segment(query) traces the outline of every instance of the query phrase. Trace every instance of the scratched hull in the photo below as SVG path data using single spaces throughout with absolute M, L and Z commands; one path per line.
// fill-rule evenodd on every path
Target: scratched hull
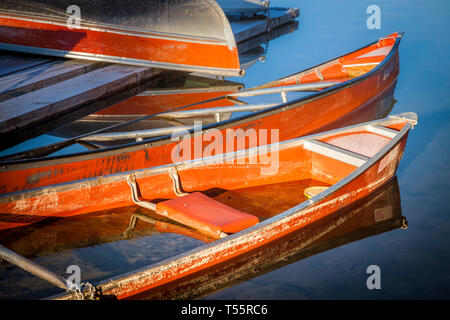
M 4 0 L 0 4 L 0 49 L 62 57 L 86 59 L 178 70 L 183 71 L 208 73 L 226 76 L 237 76 L 242 75 L 240 67 L 238 53 L 233 33 L 225 14 L 214 0 L 199 0 L 179 1 L 171 0 L 142 2 L 133 0 L 123 1 L 96 1 L 82 0 L 76 2 L 77 7 L 70 1 L 51 0 L 21 1 Z
M 390 181 L 394 176 L 404 152 L 409 131 L 417 122 L 417 116 L 411 113 L 392 116 L 388 118 L 304 138 L 296 139 L 281 143 L 279 150 L 280 167 L 275 175 L 261 175 L 261 165 L 236 166 L 216 157 L 202 162 L 177 164 L 177 169 L 185 192 L 201 191 L 205 192 L 213 187 L 232 189 L 241 186 L 258 185 L 310 178 L 329 186 L 325 191 L 247 229 L 153 265 L 101 282 L 96 286 L 101 288 L 103 294 L 121 299 L 129 298 L 157 287 L 168 284 L 244 254 L 268 244 L 305 227 L 342 209 L 366 197 Z M 169 168 L 163 169 L 151 169 L 135 173 L 142 196 L 149 200 L 156 197 L 156 188 L 159 197 L 176 198 L 170 186 Z M 238 153 L 243 157 L 249 157 L 253 154 L 268 151 L 261 147 L 249 151 L 246 156 L 244 152 Z M 127 186 L 122 176 L 122 183 L 117 182 L 116 191 L 125 194 Z M 94 182 L 86 187 L 98 197 Z M 70 293 L 56 298 L 63 299 L 75 298 Z M 167 195 L 162 195 L 165 184 Z M 340 148 L 346 146 L 345 152 Z M 85 191 L 77 190 L 78 194 Z M 204 176 L 206 170 L 209 174 Z
M 398 51 L 401 35 L 396 33 L 373 44 L 321 65 L 259 87 L 262 88 L 302 83 L 320 82 L 322 77 L 324 82 L 335 80 L 341 82 L 332 87 L 265 110 L 204 126 L 203 130 L 215 128 L 225 136 L 227 129 L 241 129 L 268 130 L 279 129 L 279 139 L 282 141 L 305 135 L 318 130 L 329 124 L 333 123 L 357 110 L 393 88 L 399 72 L 399 56 Z M 172 163 L 172 152 L 176 146 L 177 142 L 172 141 L 170 136 L 164 136 L 126 145 L 72 155 L 12 161 L 4 159 L 0 166 L 0 193 L 6 196 L 11 193 L 31 190 L 48 186 L 146 168 L 164 165 Z M 236 150 L 249 147 L 248 143 L 240 144 L 238 140 L 234 145 Z M 201 147 L 203 152 L 208 145 L 204 143 Z M 22 210 L 10 213 L 19 214 Z M 356 74 L 352 65 L 356 65 Z M 195 133 L 191 129 L 190 136 Z M 221 149 L 215 152 L 222 153 Z M 193 145 L 195 140 L 191 139 Z

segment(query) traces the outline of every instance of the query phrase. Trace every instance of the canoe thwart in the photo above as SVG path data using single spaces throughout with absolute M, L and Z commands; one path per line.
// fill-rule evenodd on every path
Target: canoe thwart
M 171 127 L 157 128 L 152 129 L 132 131 L 128 132 L 118 132 L 104 133 L 82 137 L 76 141 L 110 141 L 123 140 L 134 139 L 137 141 L 141 141 L 148 138 L 187 132 L 195 127 L 193 126 L 175 126 Z
M 397 130 L 392 129 L 385 127 L 377 125 L 372 125 L 374 126 L 368 126 L 366 130 L 373 133 L 386 137 L 391 139 L 395 137 L 398 132 Z
M 158 118 L 174 120 L 210 116 L 215 116 L 216 122 L 220 122 L 229 119 L 232 112 L 246 112 L 250 111 L 255 112 L 270 108 L 276 106 L 276 103 L 267 103 L 263 104 L 245 105 L 225 107 L 216 107 L 204 109 L 197 109 L 162 113 L 157 116 Z M 84 137 L 77 140 L 77 142 L 84 141 L 112 141 L 132 139 L 137 141 L 141 141 L 144 139 L 166 135 L 170 135 L 178 133 L 183 133 L 194 128 L 193 126 L 185 125 L 176 126 L 124 132 L 115 132 L 101 133 Z
M 367 162 L 369 158 L 363 155 L 326 143 L 313 139 L 309 139 L 304 142 L 305 149 L 320 154 L 327 156 L 348 164 L 358 167 L 362 166 L 366 162 Z

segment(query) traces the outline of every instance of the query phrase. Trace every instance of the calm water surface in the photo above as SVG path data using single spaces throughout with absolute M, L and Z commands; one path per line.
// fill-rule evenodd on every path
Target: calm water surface
M 450 70 L 450 41 L 448 23 L 450 16 L 450 1 L 323 1 L 273 1 L 272 5 L 296 6 L 300 8 L 299 28 L 296 32 L 272 41 L 265 64 L 258 64 L 248 71 L 244 83 L 248 86 L 292 73 L 296 69 L 312 66 L 396 31 L 405 31 L 400 47 L 400 73 L 395 94 L 396 103 L 391 113 L 414 111 L 419 115 L 418 125 L 410 134 L 405 153 L 397 174 L 401 198 L 401 209 L 408 222 L 408 230 L 399 229 L 376 235 L 311 256 L 211 295 L 206 299 L 450 299 L 450 221 L 449 198 L 450 164 L 449 160 L 450 118 L 450 80 L 447 75 Z M 381 8 L 381 30 L 370 30 L 366 27 L 367 7 L 375 3 Z M 379 265 L 381 272 L 381 290 L 367 290 L 366 281 L 369 276 L 366 272 L 369 265 Z
M 202 298 L 210 299 L 450 299 L 450 220 L 448 206 L 450 172 L 448 143 L 450 135 L 449 55 L 450 42 L 448 24 L 450 17 L 450 1 L 327 1 L 274 1 L 271 6 L 300 7 L 299 30 L 271 41 L 266 56 L 266 63 L 258 62 L 250 68 L 244 78 L 229 79 L 244 84 L 248 88 L 310 67 L 363 46 L 396 31 L 405 31 L 400 47 L 400 73 L 394 96 L 397 101 L 391 113 L 416 112 L 420 121 L 410 135 L 404 156 L 399 168 L 396 180 L 380 201 L 392 201 L 387 204 L 396 208 L 392 219 L 387 222 L 398 223 L 405 216 L 409 224 L 407 229 L 385 225 L 338 241 L 326 243 L 296 254 L 291 260 L 248 273 L 235 279 L 232 286 L 218 291 Z M 98 217 L 92 217 L 90 225 L 86 219 L 72 219 L 70 227 L 58 222 L 47 222 L 35 229 L 27 229 L 15 244 L 29 257 L 60 274 L 64 274 L 66 265 L 76 264 L 81 265 L 85 279 L 93 282 L 140 267 L 173 255 L 180 249 L 200 247 L 202 241 L 173 234 L 155 234 L 154 229 L 141 225 L 138 236 L 130 240 L 121 234 L 134 209 L 119 216 L 110 215 L 109 225 L 118 229 L 103 239 L 99 238 Z M 14 267 L 1 267 L 0 272 L 0 298 L 43 297 L 60 292 Z M 375 3 L 381 8 L 381 30 L 370 30 L 366 27 L 367 7 Z M 381 290 L 369 290 L 366 285 L 367 267 L 375 264 L 381 269 Z M 67 231 L 75 225 L 84 230 L 84 234 L 62 249 L 58 247 L 58 237 L 68 237 Z M 373 203 L 360 204 L 361 212 L 373 212 Z M 294 249 L 298 238 L 289 238 Z M 368 227 L 368 221 L 358 223 Z M 97 237 L 90 237 L 90 231 Z

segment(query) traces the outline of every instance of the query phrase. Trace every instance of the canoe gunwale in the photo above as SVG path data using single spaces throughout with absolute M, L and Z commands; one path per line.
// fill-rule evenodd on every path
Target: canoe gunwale
M 291 109 L 300 107 L 309 103 L 328 96 L 340 91 L 357 85 L 372 77 L 382 69 L 394 56 L 397 53 L 402 36 L 400 32 L 395 43 L 387 56 L 374 68 L 368 72 L 362 75 L 344 82 L 300 98 L 285 103 L 281 103 L 273 107 L 247 115 L 203 126 L 203 131 L 214 128 L 219 130 L 253 121 Z M 5 171 L 13 171 L 19 169 L 24 169 L 63 164 L 73 162 L 100 158 L 107 155 L 109 156 L 127 152 L 131 152 L 166 144 L 171 143 L 171 135 L 166 135 L 135 142 L 109 147 L 98 150 L 85 151 L 69 155 L 54 156 L 43 158 L 33 158 L 29 159 L 0 162 L 0 172 Z M 326 64 L 372 45 L 378 42 L 379 40 L 370 44 L 323 63 L 300 72 L 305 72 Z M 191 136 L 194 134 L 194 129 L 187 131 Z M 280 80 L 276 80 L 267 84 L 278 82 Z M 266 85 L 261 85 L 252 89 L 259 88 Z M 291 77 L 291 75 L 282 79 Z M 397 80 L 393 78 L 392 82 Z
M 223 76 L 243 76 L 241 69 L 228 69 L 212 67 L 206 67 L 198 66 L 194 67 L 187 65 L 173 63 L 169 63 L 138 59 L 127 58 L 126 60 L 119 57 L 110 56 L 99 54 L 92 54 L 60 50 L 39 48 L 15 44 L 15 45 L 0 43 L 0 50 L 13 51 L 41 55 L 48 55 L 56 57 L 78 59 L 82 59 L 92 61 L 111 63 L 126 64 L 134 66 L 165 69 L 186 72 L 197 72 L 209 74 L 219 74 Z
M 178 269 L 184 262 L 193 261 L 199 258 L 208 256 L 212 251 L 217 252 L 231 246 L 236 246 L 254 239 L 257 243 L 252 245 L 252 249 L 277 238 L 281 235 L 274 235 L 269 239 L 260 239 L 257 234 L 265 229 L 269 229 L 285 223 L 291 219 L 303 216 L 307 214 L 307 210 L 335 193 L 356 179 L 377 163 L 392 150 L 397 146 L 408 133 L 417 123 L 417 115 L 414 113 L 403 113 L 382 119 L 351 126 L 344 130 L 340 129 L 336 129 L 325 133 L 295 139 L 290 141 L 296 143 L 303 143 L 304 140 L 332 135 L 337 132 L 357 131 L 368 126 L 373 125 L 395 123 L 406 121 L 407 122 L 394 138 L 393 138 L 377 152 L 374 156 L 341 180 L 324 191 L 313 197 L 273 217 L 263 221 L 251 227 L 213 242 L 163 260 L 154 264 L 149 265 L 100 282 L 97 286 L 102 288 L 103 293 L 114 292 L 115 288 L 120 291 L 120 287 L 133 283 L 138 283 L 141 279 L 157 273 L 173 268 Z M 51 297 L 48 299 L 72 299 L 75 297 L 69 293 Z M 395 172 L 394 175 L 374 188 L 377 190 L 390 181 L 395 176 Z M 133 293 L 124 296 L 130 296 L 146 290 L 137 290 Z M 191 266 L 192 272 L 196 272 L 195 268 Z M 189 270 L 185 271 L 187 275 L 191 274 Z M 283 143 L 285 147 L 289 141 Z M 246 253 L 240 251 L 238 255 Z

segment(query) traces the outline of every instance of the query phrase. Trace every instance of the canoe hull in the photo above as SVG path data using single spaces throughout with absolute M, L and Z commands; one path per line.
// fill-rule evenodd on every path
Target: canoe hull
M 72 7 L 70 2 L 46 1 L 37 0 L 26 6 L 7 1 L 0 8 L 0 49 L 60 57 L 83 59 L 194 72 L 200 72 L 228 76 L 242 76 L 236 44 L 229 23 L 220 7 L 212 0 L 190 0 L 183 3 L 169 0 L 145 4 L 133 1 L 121 4 L 112 4 L 102 0 L 96 6 L 84 0 L 78 3 L 80 12 L 78 25 L 72 24 L 73 20 L 65 11 Z M 204 28 L 209 30 L 214 37 L 208 38 Z
M 175 39 L 164 39 L 127 35 L 118 36 L 111 33 L 96 31 L 81 32 L 70 30 L 63 26 L 58 26 L 9 18 L 0 18 L 0 49 L 6 50 L 68 58 L 73 58 L 150 67 L 191 72 L 198 72 L 228 76 L 241 76 L 237 48 L 230 49 L 227 45 L 187 42 Z M 55 34 L 61 35 L 61 38 L 50 37 Z M 131 51 L 135 47 L 142 48 L 137 51 Z M 97 49 L 100 38 L 102 46 Z M 16 38 L 10 38 L 10 34 L 15 34 Z M 64 40 L 64 45 L 60 45 Z

